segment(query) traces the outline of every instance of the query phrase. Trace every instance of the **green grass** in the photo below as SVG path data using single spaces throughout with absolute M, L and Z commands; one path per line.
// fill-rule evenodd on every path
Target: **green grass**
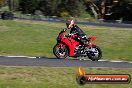
M 11 21 L 0 20 L 0 55 L 20 55 L 37 56 L 41 56 L 54 57 L 53 52 L 52 54 L 52 49 L 56 42 L 56 38 L 61 29 L 65 28 L 65 23 L 61 23 L 43 22 L 25 21 L 21 21 L 17 20 Z M 99 46 L 102 49 L 103 53 L 103 58 L 108 59 L 115 60 L 132 60 L 132 53 L 131 55 L 132 49 L 132 29 L 121 28 L 105 27 L 93 26 L 79 25 L 86 33 L 88 36 L 91 35 L 96 35 L 97 37 L 97 39 L 94 43 Z
M 0 88 L 131 88 L 132 84 L 131 83 L 129 84 L 87 84 L 83 86 L 80 86 L 76 81 L 77 68 L 73 67 L 74 68 L 60 67 L 0 67 Z M 113 69 L 107 68 L 101 69 L 97 68 L 97 69 L 90 68 L 86 68 L 87 75 L 88 74 L 128 74 L 132 75 L 132 69 Z

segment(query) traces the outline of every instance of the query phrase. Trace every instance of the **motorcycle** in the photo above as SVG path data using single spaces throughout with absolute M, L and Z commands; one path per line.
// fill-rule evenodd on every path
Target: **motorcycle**
M 82 56 L 84 57 L 89 56 L 87 57 L 93 61 L 99 61 L 97 60 L 101 59 L 102 55 L 102 53 L 101 49 L 97 46 L 91 43 L 91 42 L 96 40 L 96 36 L 91 36 L 87 39 L 86 43 L 87 41 L 87 45 L 86 47 L 83 43 L 82 45 L 79 41 L 77 41 L 76 37 L 77 39 L 77 35 L 75 34 L 64 35 L 66 34 L 66 29 L 63 29 L 59 34 L 56 40 L 57 42 L 58 43 L 54 46 L 53 51 L 53 52 L 56 57 L 60 59 L 65 58 L 69 56 L 70 57 L 78 57 Z

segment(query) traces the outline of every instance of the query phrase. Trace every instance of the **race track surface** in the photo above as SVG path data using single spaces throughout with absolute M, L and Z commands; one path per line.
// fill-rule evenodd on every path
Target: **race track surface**
M 0 56 L 0 65 L 3 66 L 39 66 L 54 67 L 76 67 L 80 66 L 87 67 L 91 67 L 95 68 L 93 67 L 100 68 L 132 68 L 132 63 L 130 62 L 114 61 L 97 61 L 83 60 L 71 59 L 73 60 L 69 59 L 59 59 L 53 58 L 37 57 L 39 58 L 35 57 L 12 57 Z
M 132 24 L 131 26 L 132 23 L 127 24 L 119 23 L 112 23 L 104 22 L 100 23 L 94 22 L 75 22 L 78 24 L 86 25 L 99 26 L 105 26 L 110 27 L 123 28 L 132 28 Z M 20 20 L 26 20 L 39 21 L 53 22 L 56 22 L 63 23 L 61 22 L 65 23 L 65 21 L 58 20 L 60 21 L 56 20 L 36 20 L 24 18 L 19 18 L 15 17 L 15 19 Z

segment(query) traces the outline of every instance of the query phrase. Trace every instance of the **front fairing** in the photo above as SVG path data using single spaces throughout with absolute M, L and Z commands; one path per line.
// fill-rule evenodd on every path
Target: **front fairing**
M 65 35 L 66 31 L 62 30 L 59 34 L 56 39 L 58 43 L 60 40 L 61 42 L 61 40 Z

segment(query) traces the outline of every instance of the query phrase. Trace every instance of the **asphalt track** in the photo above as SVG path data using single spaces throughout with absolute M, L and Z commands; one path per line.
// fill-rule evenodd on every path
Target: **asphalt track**
M 123 28 L 132 28 L 132 24 L 131 26 L 132 22 L 128 22 L 128 24 L 122 23 L 116 23 L 102 22 L 75 22 L 78 24 L 86 25 L 99 26 L 105 26 L 110 27 Z M 65 23 L 65 21 L 57 20 L 36 20 L 25 18 L 21 18 L 15 17 L 15 19 L 20 20 L 26 20 L 39 21 L 53 22 L 63 23 L 61 22 Z
M 132 68 L 132 62 L 128 62 L 116 61 L 102 61 L 104 60 L 98 61 L 83 60 L 71 59 L 58 59 L 54 58 L 38 57 L 12 57 L 0 56 L 0 65 L 3 66 L 38 66 L 53 67 L 76 67 L 81 66 L 85 67 L 100 68 Z

